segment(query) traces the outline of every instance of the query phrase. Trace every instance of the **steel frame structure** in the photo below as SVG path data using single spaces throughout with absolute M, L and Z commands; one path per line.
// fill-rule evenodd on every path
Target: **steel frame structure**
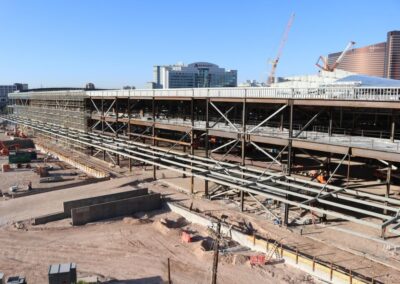
M 397 111 L 399 107 L 400 88 L 389 88 L 330 87 L 307 89 L 269 88 L 236 88 L 149 90 L 117 90 L 68 93 L 68 97 L 80 103 L 74 109 L 85 124 L 64 124 L 62 119 L 53 121 L 48 118 L 69 107 L 69 103 L 61 105 L 63 93 L 53 94 L 40 93 L 14 94 L 10 96 L 14 113 L 21 117 L 8 117 L 17 123 L 25 124 L 42 132 L 51 126 L 51 135 L 90 149 L 94 157 L 103 152 L 103 159 L 109 158 L 114 164 L 120 164 L 120 157 L 126 157 L 132 171 L 132 160 L 153 166 L 153 177 L 156 178 L 158 167 L 169 168 L 191 178 L 190 192 L 194 194 L 194 176 L 205 180 L 204 194 L 211 198 L 231 194 L 240 195 L 240 209 L 244 210 L 245 196 L 250 197 L 256 205 L 270 215 L 275 216 L 266 205 L 254 197 L 259 196 L 285 204 L 283 222 L 287 226 L 289 217 L 289 205 L 381 229 L 383 237 L 387 228 L 394 233 L 397 226 L 399 200 L 390 197 L 390 188 L 393 163 L 400 162 L 399 142 L 396 138 Z M 342 108 L 350 108 L 381 110 L 385 114 L 390 112 L 391 125 L 385 136 L 390 139 L 377 138 L 371 138 L 372 146 L 360 143 L 355 136 L 338 135 L 338 130 L 342 125 Z M 350 165 L 352 157 L 362 157 L 381 161 L 387 165 L 385 197 L 358 190 L 350 184 Z M 329 184 L 325 185 L 292 177 L 297 151 L 302 151 L 327 170 L 329 182 L 340 167 L 347 163 L 347 186 L 338 187 Z M 170 121 L 160 117 L 160 102 L 171 102 L 186 106 L 178 118 Z M 268 161 L 264 169 L 255 169 L 245 164 L 250 146 Z M 300 124 L 295 124 L 295 116 L 298 112 L 297 107 L 315 107 L 319 109 Z M 256 121 L 250 119 L 251 106 L 255 104 L 268 105 L 269 111 Z M 42 102 L 45 107 L 44 118 L 39 115 L 30 116 L 29 111 Z M 322 116 L 329 116 L 326 130 L 312 125 Z M 204 154 L 195 153 L 195 143 L 204 138 Z M 333 125 L 333 110 L 340 108 L 340 125 Z M 382 224 L 357 218 L 352 213 L 379 219 Z M 340 161 L 334 170 L 330 168 L 332 155 L 340 156 Z M 224 141 L 214 148 L 210 143 L 210 137 L 218 137 Z M 240 160 L 231 160 L 230 153 L 240 148 Z M 325 162 L 315 157 L 309 151 L 326 154 Z M 216 191 L 209 192 L 209 181 L 219 184 Z M 165 138 L 163 131 L 174 131 L 174 138 Z M 168 150 L 158 147 L 159 143 L 172 145 Z M 278 153 L 273 154 L 264 147 L 278 148 Z M 337 143 L 337 139 L 349 139 L 350 142 Z M 176 147 L 183 148 L 183 152 L 171 150 Z M 315 139 L 312 135 L 323 136 L 322 140 Z M 79 135 L 72 140 L 68 133 Z M 383 141 L 384 149 L 375 146 Z M 68 134 L 60 137 L 59 129 Z M 95 140 L 104 139 L 99 146 Z M 141 112 L 138 116 L 138 104 Z M 203 105 L 202 111 L 197 107 Z M 20 108 L 27 111 L 26 115 Z
M 151 165 L 155 168 L 159 167 L 206 180 L 229 188 L 238 190 L 243 193 L 260 196 L 289 205 L 349 221 L 382 230 L 382 233 L 389 231 L 398 234 L 398 231 L 389 226 L 397 225 L 397 221 L 400 216 L 400 200 L 367 193 L 348 188 L 329 185 L 301 179 L 286 174 L 265 170 L 264 171 L 232 163 L 214 160 L 210 158 L 197 156 L 190 153 L 183 153 L 178 151 L 132 141 L 123 138 L 111 137 L 107 135 L 81 131 L 63 127 L 59 125 L 26 119 L 16 116 L 11 115 L 0 117 L 11 122 L 26 126 L 49 135 L 63 139 L 75 144 L 90 147 L 142 162 Z M 371 220 L 366 220 L 352 216 L 352 214 L 358 214 L 380 220 L 380 224 Z M 330 209 L 324 209 L 327 205 Z M 352 213 L 347 214 L 342 211 Z

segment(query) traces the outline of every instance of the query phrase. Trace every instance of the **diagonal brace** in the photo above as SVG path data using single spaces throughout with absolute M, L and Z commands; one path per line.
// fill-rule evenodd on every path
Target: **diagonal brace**
M 210 103 L 219 114 L 228 122 L 230 126 L 232 126 L 238 133 L 239 131 L 239 129 L 227 118 L 228 117 L 224 115 L 218 108 L 215 104 L 210 101 Z
M 256 126 L 250 130 L 249 129 L 248 134 L 252 133 L 254 131 L 260 127 L 271 119 L 276 115 L 286 108 L 289 105 L 284 105 L 272 114 L 266 118 L 266 119 L 261 122 Z

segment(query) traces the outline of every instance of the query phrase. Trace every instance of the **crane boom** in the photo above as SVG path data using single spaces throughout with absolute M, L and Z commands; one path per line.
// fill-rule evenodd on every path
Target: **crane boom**
M 353 47 L 355 43 L 354 41 L 350 41 L 339 57 L 334 64 L 333 63 L 332 70 L 333 70 L 338 66 L 343 59 L 346 53 Z
M 282 52 L 287 40 L 289 32 L 293 23 L 295 16 L 294 12 L 289 19 L 285 30 L 282 37 L 278 50 L 277 55 L 273 61 L 272 62 L 272 66 L 268 80 L 268 84 L 274 83 L 275 81 L 275 74 L 277 66 L 281 56 Z
M 350 41 L 346 47 L 342 52 L 335 62 L 334 62 L 331 67 L 328 63 L 328 59 L 326 57 L 322 56 L 319 57 L 317 63 L 316 61 L 316 66 L 323 70 L 332 72 L 333 71 L 334 71 L 343 59 L 346 54 L 355 44 L 355 42 L 354 41 Z M 320 65 L 320 61 L 322 61 L 323 65 Z

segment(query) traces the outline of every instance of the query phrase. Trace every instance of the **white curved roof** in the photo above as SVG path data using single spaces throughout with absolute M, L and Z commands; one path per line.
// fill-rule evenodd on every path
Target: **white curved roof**
M 333 84 L 338 83 L 346 83 L 363 86 L 367 86 L 386 87 L 400 87 L 400 80 L 389 79 L 385 78 L 369 76 L 365 75 L 351 75 L 340 79 L 334 82 Z

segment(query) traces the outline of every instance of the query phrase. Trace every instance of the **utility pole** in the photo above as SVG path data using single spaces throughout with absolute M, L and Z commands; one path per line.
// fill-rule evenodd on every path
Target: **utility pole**
M 214 240 L 214 256 L 213 260 L 212 277 L 212 284 L 216 284 L 217 282 L 217 272 L 218 266 L 219 248 L 219 243 L 220 237 L 221 223 L 218 221 L 217 225 L 216 236 Z
M 168 284 L 172 284 L 171 278 L 170 263 L 170 258 L 167 259 L 168 263 L 167 261 L 168 265 Z

